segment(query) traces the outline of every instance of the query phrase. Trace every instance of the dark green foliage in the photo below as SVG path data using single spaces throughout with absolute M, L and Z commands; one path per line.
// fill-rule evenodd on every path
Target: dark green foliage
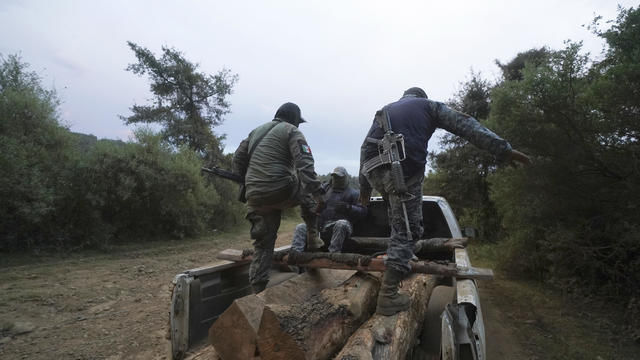
M 610 45 L 602 61 L 592 64 L 587 56 L 580 54 L 580 44 L 568 43 L 564 50 L 550 52 L 547 60 L 534 66 L 530 63 L 525 66 L 518 81 L 506 79 L 492 91 L 491 122 L 499 133 L 535 158 L 534 165 L 525 169 L 506 169 L 490 176 L 492 196 L 503 218 L 507 235 L 505 263 L 510 270 L 559 282 L 606 295 L 630 297 L 640 295 L 640 243 L 637 238 L 640 227 L 640 149 L 638 145 L 638 129 L 640 122 L 639 70 L 640 38 L 640 12 L 636 9 L 622 10 L 616 23 L 608 31 L 598 32 Z
M 198 66 L 185 59 L 178 50 L 162 47 L 163 55 L 158 58 L 151 51 L 128 41 L 129 46 L 135 53 L 138 63 L 130 64 L 126 69 L 140 76 L 147 75 L 151 82 L 150 89 L 154 96 L 154 103 L 150 105 L 134 105 L 131 109 L 133 115 L 122 118 L 126 124 L 157 123 L 161 125 L 163 138 L 177 146 L 186 145 L 204 157 L 208 154 L 218 161 L 222 156 L 220 142 L 223 138 L 216 136 L 211 129 L 223 121 L 223 116 L 229 112 L 230 105 L 226 99 L 237 80 L 237 75 L 232 75 L 229 69 L 224 69 L 215 75 L 209 75 L 197 72 Z
M 67 129 L 60 125 L 57 119 L 58 100 L 54 91 L 45 90 L 41 87 L 39 75 L 28 70 L 28 65 L 22 62 L 18 55 L 5 57 L 0 56 L 0 147 L 0 230 L 0 248 L 22 248 L 29 247 L 50 239 L 55 233 L 50 225 L 55 221 L 55 213 L 68 186 L 65 180 L 70 170 L 65 165 L 71 157 L 71 139 Z
M 479 231 L 479 239 L 483 241 L 495 241 L 498 235 L 500 227 L 500 219 L 493 203 L 489 197 L 489 187 L 486 179 L 488 175 L 496 169 L 495 159 L 490 154 L 475 147 L 463 139 L 451 134 L 446 134 L 439 143 L 445 150 L 429 157 L 430 164 L 434 171 L 429 173 L 424 182 L 424 194 L 444 196 L 452 206 L 462 224 L 475 226 Z M 490 85 L 477 74 L 472 72 L 469 80 L 462 84 L 455 98 L 449 102 L 449 106 L 472 116 L 481 121 L 485 120 L 489 114 L 489 99 Z
M 1 58 L 0 75 L 0 172 L 0 251 L 44 249 L 62 249 L 103 246 L 113 242 L 136 241 L 168 237 L 179 238 L 201 234 L 209 229 L 232 226 L 240 221 L 243 207 L 235 200 L 237 191 L 230 183 L 208 182 L 200 173 L 203 162 L 201 156 L 186 146 L 174 146 L 148 130 L 138 129 L 135 142 L 98 140 L 95 136 L 73 133 L 60 124 L 57 113 L 58 102 L 54 91 L 42 89 L 38 75 L 28 70 L 27 65 L 15 56 Z M 223 161 L 230 162 L 227 156 Z
M 475 76 L 465 84 L 451 106 L 475 116 L 518 149 L 532 156 L 535 162 L 529 167 L 498 167 L 492 160 L 455 137 L 444 137 L 445 151 L 430 158 L 433 171 L 426 179 L 425 192 L 446 196 L 464 222 L 475 222 L 484 238 L 489 228 L 498 235 L 501 266 L 508 272 L 552 282 L 569 291 L 593 294 L 616 300 L 635 314 L 639 313 L 640 283 L 640 161 L 640 18 L 640 9 L 620 9 L 619 17 L 604 30 L 599 30 L 598 17 L 592 26 L 595 34 L 606 40 L 608 47 L 597 62 L 581 52 L 581 44 L 568 42 L 563 50 L 534 49 L 520 53 L 507 64 L 499 64 L 504 77 L 491 89 Z M 491 219 L 501 219 L 492 227 Z M 490 115 L 483 121 L 487 107 Z
M 79 163 L 74 181 L 74 193 L 66 207 L 71 213 L 69 219 L 75 220 L 70 233 L 88 235 L 88 239 L 108 241 L 194 236 L 203 232 L 215 214 L 211 210 L 219 199 L 213 188 L 207 186 L 200 173 L 201 162 L 193 152 L 185 148 L 175 152 L 160 137 L 146 130 L 138 130 L 136 134 L 137 142 L 118 145 L 108 141 L 99 141 L 89 155 Z M 77 239 L 81 246 L 82 239 Z
M 538 49 L 531 49 L 527 51 L 518 53 L 515 58 L 505 65 L 496 60 L 495 63 L 502 71 L 503 79 L 509 81 L 518 81 L 523 79 L 522 71 L 525 67 L 528 64 L 535 67 L 545 63 L 550 51 L 547 48 L 543 47 Z

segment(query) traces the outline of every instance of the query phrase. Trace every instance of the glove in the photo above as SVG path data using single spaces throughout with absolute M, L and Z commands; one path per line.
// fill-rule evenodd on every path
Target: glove
M 367 207 L 370 201 L 371 193 L 372 193 L 372 189 L 368 188 L 369 189 L 361 189 L 360 195 L 358 200 L 363 207 Z

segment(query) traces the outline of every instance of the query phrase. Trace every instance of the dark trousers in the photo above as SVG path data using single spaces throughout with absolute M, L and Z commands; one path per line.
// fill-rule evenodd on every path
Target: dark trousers
M 407 234 L 407 230 L 401 198 L 393 192 L 393 182 L 391 173 L 388 167 L 382 166 L 372 170 L 368 177 L 369 181 L 374 188 L 381 193 L 386 203 L 391 230 L 391 234 L 387 252 L 386 266 L 404 273 L 411 271 L 409 262 L 413 256 L 413 250 L 414 242 L 421 238 L 424 230 L 422 207 L 422 185 L 424 177 L 423 174 L 419 174 L 407 181 L 408 194 L 414 195 L 412 199 L 404 202 L 406 208 L 413 241 L 409 241 Z
M 253 239 L 254 253 L 250 267 L 249 280 L 252 285 L 266 285 L 269 279 L 269 272 L 272 262 L 274 248 L 281 219 L 282 210 L 300 205 L 303 219 L 308 226 L 316 226 L 316 218 L 315 211 L 317 204 L 311 195 L 302 191 L 301 185 L 298 183 L 290 187 L 260 197 L 247 198 L 248 211 L 246 217 L 251 222 L 251 238 Z

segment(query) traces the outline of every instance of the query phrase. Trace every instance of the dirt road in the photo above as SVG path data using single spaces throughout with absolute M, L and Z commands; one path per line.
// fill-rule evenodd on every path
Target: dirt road
M 109 254 L 83 253 L 65 257 L 57 256 L 30 258 L 25 256 L 0 258 L 0 359 L 168 359 L 170 351 L 165 337 L 167 326 L 170 282 L 174 275 L 184 270 L 214 262 L 217 252 L 227 247 L 246 248 L 250 246 L 246 230 L 231 234 L 222 234 L 206 239 L 177 242 L 164 242 L 116 248 Z M 549 358 L 602 359 L 612 358 L 603 351 L 601 355 L 582 357 L 545 357 L 545 342 L 531 345 L 539 337 L 529 335 L 544 327 L 543 336 L 557 336 L 553 325 L 553 321 L 538 315 L 530 317 L 530 308 L 524 308 L 520 298 L 505 296 L 514 287 L 504 279 L 493 283 L 481 283 L 480 289 L 486 321 L 489 359 L 545 359 Z M 291 238 L 294 220 L 285 220 L 278 245 L 283 245 Z M 553 313 L 556 309 L 545 309 Z M 627 353 L 621 353 L 624 360 Z M 536 346 L 544 348 L 536 351 Z

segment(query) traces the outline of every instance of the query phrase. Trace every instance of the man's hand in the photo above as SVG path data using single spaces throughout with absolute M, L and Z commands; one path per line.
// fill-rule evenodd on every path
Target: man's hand
M 525 165 L 530 165 L 532 162 L 529 156 L 525 154 L 514 149 L 513 148 L 507 160 L 508 163 L 517 162 L 518 162 Z
M 316 201 L 317 205 L 315 213 L 319 215 L 326 207 L 326 203 L 324 200 L 324 196 L 319 194 L 313 196 L 315 201 Z
M 367 207 L 369 205 L 371 194 L 371 189 L 367 189 L 369 190 L 361 190 L 358 201 L 363 207 Z

